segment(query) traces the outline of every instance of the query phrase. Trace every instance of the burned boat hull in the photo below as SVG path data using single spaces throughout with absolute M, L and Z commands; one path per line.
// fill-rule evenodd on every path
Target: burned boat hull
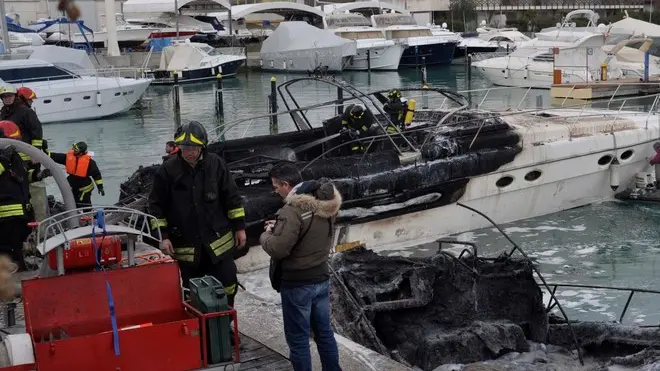
M 385 211 L 376 215 L 363 216 L 358 212 L 341 213 L 338 221 L 342 223 L 361 223 L 447 205 L 460 199 L 470 178 L 495 171 L 501 166 L 512 161 L 521 150 L 519 145 L 520 135 L 509 125 L 489 115 L 482 117 L 477 114 L 482 119 L 469 124 L 448 125 L 442 133 L 425 142 L 427 138 L 423 127 L 405 134 L 413 143 L 423 143 L 420 160 L 410 164 L 404 164 L 396 150 L 384 148 L 376 152 L 362 155 L 342 155 L 323 158 L 319 157 L 334 146 L 333 141 L 296 155 L 292 149 L 313 141 L 328 137 L 328 123 L 323 127 L 304 131 L 267 136 L 260 136 L 214 143 L 209 146 L 210 151 L 223 157 L 234 174 L 235 180 L 245 201 L 248 241 L 248 245 L 257 245 L 259 236 L 263 230 L 263 222 L 273 217 L 278 208 L 282 206 L 282 199 L 273 193 L 268 173 L 273 164 L 282 161 L 291 161 L 300 169 L 304 180 L 327 178 L 333 181 L 343 197 L 343 210 L 371 209 L 396 204 L 395 210 Z M 138 169 L 134 176 L 122 185 L 120 199 L 131 200 L 130 195 L 147 195 L 150 189 L 151 177 L 159 165 Z M 479 130 L 481 135 L 473 140 Z M 387 146 L 387 142 L 383 140 L 380 144 Z M 482 120 L 490 120 L 485 125 Z

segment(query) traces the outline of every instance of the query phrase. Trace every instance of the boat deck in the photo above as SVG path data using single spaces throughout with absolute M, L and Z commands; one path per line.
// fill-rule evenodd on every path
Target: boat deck
M 551 98 L 586 100 L 607 99 L 628 96 L 638 96 L 650 94 L 655 94 L 660 92 L 660 81 L 657 79 L 651 79 L 647 82 L 643 82 L 635 78 L 628 78 L 619 80 L 603 81 L 597 81 L 578 84 L 553 84 L 551 87 Z

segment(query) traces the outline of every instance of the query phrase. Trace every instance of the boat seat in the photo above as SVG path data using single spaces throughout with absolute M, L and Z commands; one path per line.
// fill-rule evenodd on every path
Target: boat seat
M 419 160 L 420 156 L 421 158 L 421 153 L 416 151 L 406 151 L 399 155 L 399 159 L 402 166 L 404 166 L 412 164 Z
M 69 241 L 81 238 L 91 237 L 93 226 L 89 225 L 88 226 L 80 227 L 68 230 L 60 234 L 54 236 L 38 244 L 37 248 L 42 255 L 45 255 L 52 250 L 64 244 Z M 117 225 L 113 224 L 111 225 L 106 225 L 106 234 L 109 235 L 124 234 L 151 237 L 144 232 L 124 225 Z M 96 227 L 95 231 L 96 235 L 100 235 L 104 232 L 100 228 Z

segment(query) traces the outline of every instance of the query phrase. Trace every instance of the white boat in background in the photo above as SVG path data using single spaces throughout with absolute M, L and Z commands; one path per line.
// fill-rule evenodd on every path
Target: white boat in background
M 512 50 L 523 43 L 532 40 L 531 38 L 518 31 L 518 28 L 495 28 L 487 27 L 485 21 L 482 21 L 482 26 L 476 29 L 479 39 L 489 42 L 496 42 L 499 46 Z
M 119 12 L 115 17 L 117 33 L 117 41 L 120 47 L 133 47 L 141 45 L 154 33 L 159 31 L 159 29 L 138 24 L 132 24 L 124 20 L 123 15 Z M 85 36 L 80 32 L 74 33 L 71 41 L 75 44 L 84 44 L 88 41 L 95 47 L 101 48 L 105 46 L 107 35 L 107 30 L 105 26 L 99 31 L 92 33 L 85 32 Z
M 326 15 L 323 20 L 324 28 L 343 38 L 355 41 L 357 48 L 357 53 L 345 67 L 348 70 L 366 70 L 370 68 L 374 70 L 397 70 L 404 50 L 407 46 L 385 38 L 382 31 L 373 28 L 370 21 L 360 14 L 346 13 L 332 14 Z
M 427 24 L 427 26 L 431 28 L 433 35 L 438 36 L 442 36 L 455 39 L 459 42 L 454 53 L 454 59 L 465 57 L 466 54 L 483 53 L 491 53 L 495 52 L 501 48 L 500 43 L 493 41 L 489 41 L 483 40 L 477 37 L 464 37 L 447 29 L 447 24 L 443 23 L 440 27 L 434 24 Z
M 424 63 L 429 66 L 434 65 L 447 65 L 451 64 L 456 47 L 459 43 L 458 39 L 441 36 L 434 36 L 430 28 L 418 25 L 414 18 L 410 15 L 390 13 L 371 15 L 372 26 L 378 30 L 382 30 L 388 40 L 392 40 L 398 43 L 408 45 L 402 56 L 400 64 L 401 67 L 415 67 Z
M 163 48 L 159 68 L 148 72 L 148 74 L 153 75 L 154 79 L 153 84 L 174 84 L 174 71 L 178 74 L 178 83 L 185 83 L 198 82 L 215 79 L 219 73 L 224 77 L 229 77 L 234 76 L 240 67 L 245 63 L 246 59 L 244 55 L 221 54 L 218 50 L 206 44 L 190 42 L 189 40 L 177 42 Z
M 476 61 L 471 64 L 490 81 L 494 84 L 502 86 L 544 88 L 549 89 L 553 83 L 553 69 L 561 70 L 561 83 L 580 83 L 601 80 L 601 63 L 607 63 L 607 81 L 623 78 L 624 74 L 615 58 L 608 58 L 606 54 L 602 49 L 605 41 L 604 34 L 590 34 L 571 44 L 558 46 L 558 55 L 553 55 L 552 49 L 526 48 L 521 46 L 511 53 L 505 56 Z
M 17 87 L 26 86 L 33 90 L 39 98 L 33 101 L 33 107 L 42 123 L 95 119 L 120 113 L 129 110 L 143 94 L 151 82 L 151 79 L 141 78 L 125 78 L 116 73 L 116 77 L 102 77 L 103 71 L 88 68 L 93 65 L 85 51 L 49 45 L 31 47 L 32 52 L 24 48 L 27 59 L 0 60 L 0 79 Z

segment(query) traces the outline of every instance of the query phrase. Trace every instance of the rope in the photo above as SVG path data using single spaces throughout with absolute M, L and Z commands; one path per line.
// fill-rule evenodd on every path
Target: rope
M 101 261 L 102 250 L 96 243 L 96 232 L 95 230 L 97 225 L 102 230 L 101 247 L 103 242 L 103 241 L 107 234 L 106 227 L 105 227 L 103 210 L 99 209 L 97 212 L 96 223 L 92 225 L 92 235 L 91 237 L 96 259 L 96 271 L 102 270 L 105 276 L 106 290 L 108 302 L 113 335 L 113 342 L 115 355 L 118 357 L 120 354 L 118 329 L 115 308 L 115 304 L 112 293 L 111 286 L 108 279 L 107 272 L 102 266 Z

